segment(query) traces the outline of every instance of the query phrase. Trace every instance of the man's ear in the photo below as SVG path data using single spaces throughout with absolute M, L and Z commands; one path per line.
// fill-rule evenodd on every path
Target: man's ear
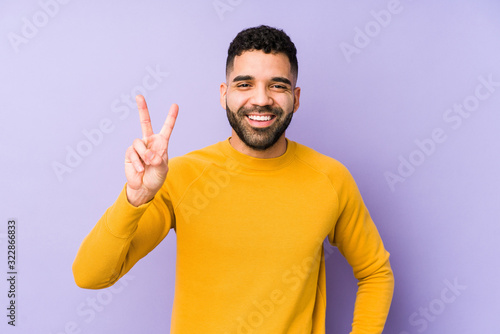
M 221 105 L 225 111 L 226 108 L 226 101 L 227 91 L 228 87 L 226 83 L 221 83 L 220 88 L 220 101 Z
M 300 87 L 296 87 L 294 90 L 294 107 L 293 112 L 295 113 L 298 109 L 300 105 L 300 94 L 301 90 Z

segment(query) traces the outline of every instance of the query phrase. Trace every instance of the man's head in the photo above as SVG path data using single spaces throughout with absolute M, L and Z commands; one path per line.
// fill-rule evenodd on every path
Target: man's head
M 299 107 L 300 88 L 296 87 L 297 73 L 298 69 L 295 46 L 283 31 L 265 26 L 247 29 L 239 33 L 230 45 L 226 65 L 226 83 L 222 83 L 220 88 L 221 98 L 221 104 L 226 110 L 229 122 L 233 129 L 233 138 L 237 145 L 243 146 L 253 151 L 263 151 L 281 146 L 286 146 L 284 134 L 292 118 L 293 114 Z

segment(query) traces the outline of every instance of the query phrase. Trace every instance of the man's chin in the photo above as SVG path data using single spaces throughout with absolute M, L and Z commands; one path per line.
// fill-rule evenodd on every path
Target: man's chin
M 271 148 L 278 142 L 279 138 L 279 137 L 275 138 L 271 138 L 267 137 L 259 138 L 258 134 L 256 139 L 256 137 L 250 138 L 247 136 L 243 136 L 243 138 L 240 137 L 241 141 L 248 147 L 254 150 L 259 151 L 265 151 Z
M 265 151 L 271 149 L 279 140 L 284 134 L 293 116 L 291 112 L 283 121 L 279 116 L 274 117 L 268 126 L 262 126 L 263 124 L 259 124 L 260 126 L 252 126 L 251 122 L 249 122 L 246 116 L 239 117 L 234 114 L 227 107 L 226 111 L 229 123 L 242 143 L 249 148 L 256 151 Z

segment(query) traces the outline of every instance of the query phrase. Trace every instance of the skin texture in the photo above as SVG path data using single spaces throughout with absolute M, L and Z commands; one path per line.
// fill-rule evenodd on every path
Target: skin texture
M 233 128 L 230 143 L 235 149 L 244 154 L 259 158 L 275 158 L 285 153 L 286 149 L 285 131 L 293 115 L 299 108 L 300 88 L 296 86 L 296 77 L 292 74 L 290 63 L 286 55 L 281 53 L 275 54 L 267 54 L 258 50 L 244 52 L 234 58 L 234 63 L 226 78 L 227 83 L 220 84 L 220 101 L 227 114 Z M 133 206 L 139 206 L 151 200 L 164 183 L 168 170 L 168 144 L 178 113 L 179 108 L 176 104 L 172 104 L 162 129 L 157 135 L 153 133 L 148 109 L 145 99 L 139 94 L 136 98 L 143 138 L 135 139 L 126 152 L 125 159 L 125 172 L 127 180 L 127 199 Z M 248 115 L 272 116 L 272 120 L 265 122 L 250 121 Z

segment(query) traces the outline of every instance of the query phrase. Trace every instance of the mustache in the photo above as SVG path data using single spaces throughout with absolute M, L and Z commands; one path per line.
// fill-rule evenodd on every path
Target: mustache
M 275 116 L 282 116 L 284 113 L 282 109 L 278 107 L 264 106 L 257 106 L 259 107 L 249 108 L 242 107 L 237 111 L 237 115 L 242 117 L 252 113 L 253 114 L 257 114 L 262 113 L 262 114 L 266 113 L 267 114 L 271 113 Z

